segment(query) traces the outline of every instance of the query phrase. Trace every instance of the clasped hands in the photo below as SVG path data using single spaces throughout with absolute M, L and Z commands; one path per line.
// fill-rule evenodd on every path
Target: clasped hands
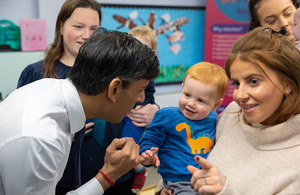
M 110 180 L 114 182 L 120 177 L 132 169 L 137 165 L 149 159 L 154 156 L 157 149 L 150 152 L 144 153 L 139 156 L 139 145 L 135 143 L 135 141 L 131 138 L 126 137 L 119 139 L 115 138 L 106 150 L 106 152 L 104 160 L 104 164 L 101 170 Z M 100 173 L 96 177 L 101 184 L 104 190 L 108 189 L 110 187 L 107 182 L 102 182 L 103 178 Z

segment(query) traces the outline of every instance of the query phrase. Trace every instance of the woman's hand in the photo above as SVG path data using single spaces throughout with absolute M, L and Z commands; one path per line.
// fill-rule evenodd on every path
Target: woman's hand
M 87 134 L 92 131 L 93 131 L 94 123 L 95 122 L 90 122 L 86 124 L 85 125 L 85 134 Z M 72 138 L 72 143 L 74 140 L 74 135 Z
M 161 195 L 173 195 L 173 194 L 172 190 L 169 189 L 164 187 L 161 191 L 160 194 Z
M 85 134 L 90 133 L 92 130 L 93 132 L 94 122 L 90 122 L 85 125 L 86 131 L 85 129 Z
M 187 167 L 188 171 L 192 174 L 191 183 L 192 186 L 196 192 L 203 193 L 211 193 L 216 194 L 221 192 L 222 191 L 226 181 L 226 177 L 222 175 L 218 168 L 212 164 L 210 163 L 205 159 L 199 156 L 195 156 L 195 160 L 202 168 L 201 170 L 193 166 L 189 165 Z
M 173 195 L 173 191 L 172 190 L 167 188 L 163 186 L 163 181 L 162 179 L 158 182 L 157 187 L 155 191 L 155 195 Z
M 159 110 L 158 106 L 155 104 L 148 104 L 146 105 L 139 105 L 137 106 L 133 109 L 131 109 L 129 114 L 127 115 L 130 120 L 131 118 L 132 123 L 137 126 L 140 127 L 145 127 L 150 124 L 153 118 L 156 111 Z

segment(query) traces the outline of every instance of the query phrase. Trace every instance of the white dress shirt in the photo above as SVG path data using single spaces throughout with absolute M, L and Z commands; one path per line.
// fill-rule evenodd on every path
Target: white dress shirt
M 67 162 L 70 150 L 72 139 L 72 135 L 84 127 L 86 119 L 84 112 L 77 90 L 70 80 L 52 79 L 42 79 L 20 88 L 9 95 L 0 105 L 0 195 L 54 195 L 56 185 L 61 178 Z M 97 180 L 94 178 L 76 190 L 67 194 L 104 194 L 103 189 Z

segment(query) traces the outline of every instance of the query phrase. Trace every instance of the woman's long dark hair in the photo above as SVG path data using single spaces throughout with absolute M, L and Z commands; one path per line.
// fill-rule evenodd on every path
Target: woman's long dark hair
M 56 21 L 55 36 L 54 41 L 46 51 L 45 54 L 44 62 L 44 66 L 45 70 L 44 77 L 57 78 L 57 76 L 55 72 L 55 61 L 59 59 L 63 54 L 64 50 L 63 43 L 63 38 L 61 34 L 60 33 L 60 28 L 62 23 L 63 23 L 71 16 L 75 9 L 80 7 L 83 8 L 90 8 L 98 12 L 99 18 L 100 23 L 101 21 L 101 10 L 100 5 L 97 1 L 93 0 L 66 0 L 61 9 L 58 16 Z

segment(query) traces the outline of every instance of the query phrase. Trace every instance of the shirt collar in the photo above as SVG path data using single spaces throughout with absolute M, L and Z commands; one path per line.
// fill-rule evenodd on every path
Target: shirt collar
M 70 79 L 65 79 L 61 85 L 63 94 L 66 102 L 67 110 L 70 122 L 70 129 L 72 134 L 76 133 L 77 132 L 83 128 L 86 120 L 86 118 L 81 101 L 77 90 L 73 83 L 72 83 Z

